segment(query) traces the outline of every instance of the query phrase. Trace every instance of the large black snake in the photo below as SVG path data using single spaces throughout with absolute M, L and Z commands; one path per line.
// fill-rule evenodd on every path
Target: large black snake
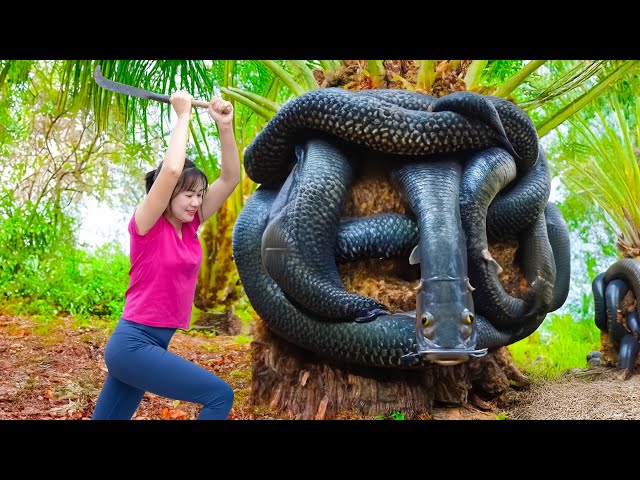
M 569 278 L 568 236 L 562 216 L 555 206 L 547 203 L 549 188 L 548 168 L 533 125 L 524 112 L 501 98 L 463 92 L 436 99 L 429 96 L 401 90 L 380 90 L 355 93 L 340 89 L 323 89 L 310 92 L 284 105 L 245 151 L 245 170 L 260 185 L 238 216 L 233 235 L 234 258 L 249 301 L 271 330 L 295 344 L 337 361 L 364 365 L 413 368 L 426 366 L 432 361 L 449 366 L 484 353 L 483 349 L 500 347 L 518 341 L 536 330 L 548 312 L 560 307 L 566 298 Z M 405 254 L 413 248 L 410 261 L 420 263 L 421 275 L 416 312 L 388 314 L 386 306 L 368 297 L 348 292 L 337 275 L 336 262 L 371 255 L 381 257 Z M 340 219 L 345 194 L 351 179 L 352 166 L 363 149 L 379 152 L 391 167 L 391 179 L 402 192 L 416 217 L 385 213 L 367 218 Z M 511 298 L 500 286 L 499 267 L 488 253 L 488 231 L 491 224 L 490 238 L 518 238 L 525 256 L 524 270 L 531 287 L 526 299 Z M 471 267 L 467 275 L 467 253 Z

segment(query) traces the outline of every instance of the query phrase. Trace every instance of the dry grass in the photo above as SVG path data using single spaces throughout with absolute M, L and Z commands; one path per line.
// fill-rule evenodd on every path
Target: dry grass
M 507 412 L 509 419 L 520 420 L 640 420 L 640 375 L 634 375 L 625 380 L 628 373 L 614 368 L 599 367 L 588 370 L 572 370 L 557 380 L 531 384 L 530 388 L 520 394 L 518 403 Z
M 108 329 L 100 327 L 77 327 L 71 319 L 61 319 L 44 329 L 32 320 L 0 314 L 0 420 L 80 420 L 90 418 L 106 372 L 102 354 L 108 335 Z M 466 405 L 435 408 L 431 415 L 434 420 L 492 420 L 505 417 L 510 420 L 607 420 L 640 419 L 640 374 L 624 380 L 623 372 L 614 368 L 599 367 L 591 370 L 574 370 L 554 381 L 534 382 L 525 390 L 519 391 L 506 409 L 497 407 L 495 402 L 480 402 L 472 397 Z M 237 393 L 230 419 L 243 420 L 267 420 L 288 419 L 286 415 L 272 411 L 266 406 L 252 405 L 250 401 L 251 383 L 251 352 L 249 343 L 238 344 L 230 337 L 205 338 L 178 332 L 169 346 L 174 352 L 212 371 L 229 382 Z M 133 420 L 186 420 L 196 418 L 199 406 L 175 402 L 147 393 Z M 350 416 L 352 420 L 371 419 L 367 417 Z

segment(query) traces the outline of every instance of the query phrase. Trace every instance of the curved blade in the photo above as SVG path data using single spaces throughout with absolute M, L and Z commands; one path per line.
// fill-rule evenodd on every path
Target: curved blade
M 136 97 L 153 100 L 168 104 L 170 103 L 170 99 L 169 95 L 159 94 L 124 84 L 107 79 L 101 73 L 101 68 L 98 64 L 94 72 L 94 79 L 99 86 L 106 89 L 114 92 Z

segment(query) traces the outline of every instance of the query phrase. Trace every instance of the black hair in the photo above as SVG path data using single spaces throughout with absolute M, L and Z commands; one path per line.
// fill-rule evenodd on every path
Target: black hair
M 187 190 L 195 190 L 199 182 L 201 182 L 205 193 L 209 185 L 207 175 L 198 168 L 193 160 L 186 158 L 181 176 L 180 176 L 169 201 L 169 205 L 172 200 L 180 193 Z M 146 193 L 148 194 L 158 175 L 162 167 L 163 162 L 161 161 L 157 168 L 146 173 L 145 176 L 145 181 Z M 199 213 L 202 219 L 202 212 Z

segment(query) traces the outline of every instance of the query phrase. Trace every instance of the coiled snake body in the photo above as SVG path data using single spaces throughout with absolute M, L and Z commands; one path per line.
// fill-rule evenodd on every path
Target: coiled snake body
M 536 330 L 550 309 L 564 304 L 568 287 L 568 234 L 560 213 L 547 203 L 549 172 L 532 123 L 523 111 L 504 99 L 463 92 L 440 98 L 399 90 L 375 90 L 355 93 L 340 89 L 319 89 L 286 103 L 245 151 L 245 170 L 260 185 L 237 217 L 233 235 L 234 258 L 248 298 L 271 330 L 297 345 L 337 361 L 369 366 L 423 368 L 433 362 L 452 365 L 521 339 Z M 368 256 L 406 255 L 412 248 L 411 261 L 420 263 L 421 279 L 415 312 L 389 313 L 386 306 L 365 296 L 347 292 L 337 273 L 336 262 Z M 340 219 L 344 198 L 352 176 L 352 163 L 362 149 L 379 152 L 390 166 L 391 180 L 400 190 L 415 215 L 383 214 L 357 219 Z M 501 289 L 497 266 L 488 255 L 486 231 L 478 218 L 493 226 L 492 237 L 517 237 L 529 260 L 524 270 L 532 286 L 528 299 L 512 299 Z M 550 209 L 555 221 L 550 224 L 545 212 Z M 498 300 L 497 310 L 488 308 Z M 509 204 L 527 207 L 509 209 Z

